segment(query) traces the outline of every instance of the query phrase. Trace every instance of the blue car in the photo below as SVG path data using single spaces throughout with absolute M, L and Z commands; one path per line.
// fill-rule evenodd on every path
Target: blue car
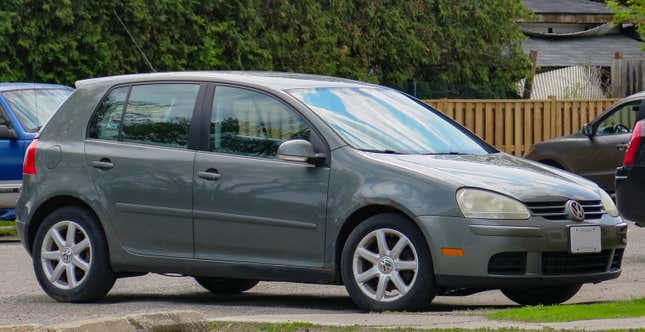
M 74 90 L 65 86 L 48 84 L 26 83 L 0 83 L 0 220 L 13 220 L 15 215 L 14 209 L 22 181 L 22 167 L 25 150 L 41 128 Z

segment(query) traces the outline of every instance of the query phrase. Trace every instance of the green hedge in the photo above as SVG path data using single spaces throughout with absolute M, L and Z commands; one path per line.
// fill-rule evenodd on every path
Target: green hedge
M 40 81 L 72 84 L 77 79 L 125 73 L 149 72 L 148 68 L 113 13 L 118 12 L 158 71 L 181 70 L 267 70 L 315 73 L 352 78 L 385 84 L 413 92 L 415 87 L 419 97 L 509 97 L 515 82 L 526 74 L 527 60 L 520 47 L 523 36 L 514 21 L 527 14 L 520 0 L 425 0 L 354 0 L 94 0 L 1 0 L 0 8 L 0 81 Z

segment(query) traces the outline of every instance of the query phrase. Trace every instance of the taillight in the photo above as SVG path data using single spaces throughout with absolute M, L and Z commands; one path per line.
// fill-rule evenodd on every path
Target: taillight
M 642 125 L 643 121 L 638 121 L 634 128 L 624 160 L 624 166 L 633 166 L 640 144 L 642 135 L 643 127 Z
M 35 158 L 36 150 L 38 142 L 38 139 L 34 139 L 27 148 L 24 159 L 23 166 L 23 175 L 36 175 L 36 162 Z

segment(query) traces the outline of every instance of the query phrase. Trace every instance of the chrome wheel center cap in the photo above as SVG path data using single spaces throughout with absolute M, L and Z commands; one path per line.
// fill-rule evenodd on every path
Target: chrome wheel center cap
M 382 257 L 378 263 L 378 268 L 380 272 L 387 274 L 391 273 L 394 269 L 394 262 L 392 258 L 388 257 Z
M 62 251 L 62 261 L 65 263 L 70 263 L 71 259 L 73 253 L 71 248 L 69 247 L 65 247 Z

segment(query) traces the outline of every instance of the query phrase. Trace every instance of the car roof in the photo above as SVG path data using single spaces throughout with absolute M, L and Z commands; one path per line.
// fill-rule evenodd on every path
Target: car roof
M 627 97 L 620 101 L 620 102 L 636 100 L 643 99 L 645 99 L 645 91 L 641 91 L 641 92 L 636 93 Z
M 376 85 L 352 80 L 333 77 L 317 75 L 280 72 L 226 71 L 188 71 L 184 72 L 171 72 L 139 74 L 113 76 L 76 81 L 76 87 L 80 88 L 84 86 L 98 84 L 121 84 L 130 82 L 176 80 L 217 81 L 227 83 L 238 83 L 262 86 L 278 90 L 283 90 L 301 88 L 330 87 L 375 87 Z
M 0 92 L 12 91 L 17 90 L 22 90 L 45 89 L 61 89 L 72 90 L 72 88 L 67 86 L 54 84 L 38 83 L 32 83 L 10 82 L 2 82 L 0 85 Z

